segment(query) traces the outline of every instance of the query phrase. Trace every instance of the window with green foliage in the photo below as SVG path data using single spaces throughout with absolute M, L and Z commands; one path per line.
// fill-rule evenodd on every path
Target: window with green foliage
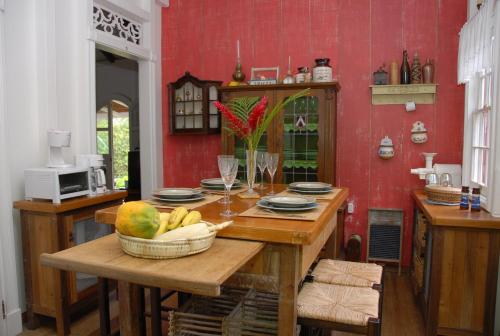
M 107 168 L 112 170 L 113 186 L 114 189 L 120 189 L 127 188 L 128 176 L 128 153 L 130 149 L 129 130 L 130 121 L 129 116 L 128 106 L 120 101 L 112 100 L 108 104 L 97 111 L 97 121 L 96 125 L 97 135 L 97 153 L 102 154 L 110 158 Z M 111 110 L 111 115 L 107 112 Z

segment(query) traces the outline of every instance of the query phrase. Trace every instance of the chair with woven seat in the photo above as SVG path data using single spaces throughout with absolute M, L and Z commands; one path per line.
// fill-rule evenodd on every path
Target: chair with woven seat
M 311 274 L 314 282 L 357 287 L 369 287 L 382 291 L 383 277 L 383 267 L 379 265 L 371 263 L 352 262 L 348 261 L 327 259 L 321 259 L 318 263 Z
M 310 335 L 312 328 L 319 328 L 324 331 L 330 331 L 334 330 L 367 335 L 372 336 L 378 336 L 381 332 L 381 321 L 380 316 L 381 308 L 381 293 L 375 289 L 364 287 L 355 287 L 336 285 L 314 282 L 305 282 L 299 294 L 297 306 L 298 316 L 298 323 L 302 326 L 304 334 Z

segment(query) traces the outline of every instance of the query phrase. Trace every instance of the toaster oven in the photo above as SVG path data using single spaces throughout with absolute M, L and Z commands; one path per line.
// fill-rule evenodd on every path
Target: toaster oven
M 27 169 L 24 171 L 25 185 L 25 199 L 29 200 L 38 199 L 48 199 L 57 204 L 62 202 L 61 200 L 90 194 L 89 179 L 89 168 L 75 167 L 70 168 L 39 168 Z

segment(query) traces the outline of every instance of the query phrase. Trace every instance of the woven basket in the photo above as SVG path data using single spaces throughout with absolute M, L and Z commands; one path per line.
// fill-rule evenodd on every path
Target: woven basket
M 174 240 L 175 241 L 164 241 L 138 238 L 124 235 L 116 231 L 118 237 L 123 251 L 128 254 L 136 257 L 152 259 L 163 259 L 176 258 L 203 252 L 211 247 L 216 237 L 217 231 L 215 230 L 206 235 L 200 236 L 195 238 Z M 213 226 L 214 224 L 207 222 L 203 222 L 209 225 Z
M 457 188 L 432 185 L 425 187 L 425 191 L 427 195 L 429 200 L 437 202 L 450 203 L 459 203 L 461 196 L 461 189 Z

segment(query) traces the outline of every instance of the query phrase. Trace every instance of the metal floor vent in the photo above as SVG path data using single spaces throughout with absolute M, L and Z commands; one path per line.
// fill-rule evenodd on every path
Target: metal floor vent
M 402 243 L 403 221 L 403 209 L 369 209 L 368 224 L 368 261 L 376 261 L 397 262 L 400 270 L 401 266 L 401 253 Z

